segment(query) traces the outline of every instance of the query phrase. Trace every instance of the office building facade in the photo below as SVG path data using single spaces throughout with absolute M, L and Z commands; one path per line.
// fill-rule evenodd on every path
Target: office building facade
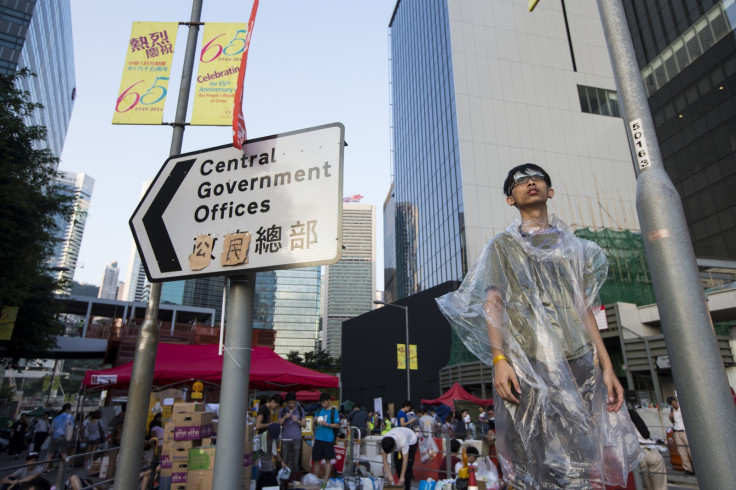
M 3 2 L 0 6 L 0 73 L 11 73 L 21 68 L 27 68 L 37 76 L 21 81 L 21 88 L 30 92 L 32 101 L 43 104 L 44 109 L 34 111 L 30 124 L 47 127 L 47 146 L 57 157 L 61 155 L 76 92 L 70 0 L 17 0 L 13 2 Z
M 71 288 L 89 209 L 95 180 L 87 174 L 67 172 L 60 172 L 60 176 L 55 181 L 61 188 L 62 193 L 72 196 L 73 200 L 72 212 L 68 217 L 56 216 L 57 229 L 54 250 L 50 265 L 58 280 L 63 280 L 62 287 L 59 293 L 69 293 Z
M 98 298 L 111 299 L 117 299 L 118 289 L 119 283 L 118 279 L 119 275 L 119 268 L 116 260 L 105 267 L 101 284 L 98 294 Z
M 342 334 L 343 322 L 367 312 L 373 309 L 373 299 L 375 292 L 375 206 L 355 203 L 343 203 L 343 246 L 342 257 L 337 263 L 327 266 L 324 302 L 324 348 L 333 359 L 342 356 Z
M 736 195 L 732 190 L 736 184 L 736 35 L 736 0 L 704 0 L 698 1 L 670 0 L 652 5 L 648 2 L 623 0 L 639 66 L 641 70 L 666 170 L 681 197 L 695 253 L 701 266 L 725 260 L 733 262 L 736 257 Z
M 635 175 L 615 90 L 612 72 L 596 4 L 585 0 L 541 3 L 531 15 L 523 2 L 504 0 L 399 0 L 390 22 L 392 138 L 395 210 L 394 226 L 398 298 L 453 280 L 462 279 L 468 267 L 494 235 L 504 230 L 519 214 L 505 203 L 502 186 L 509 168 L 527 162 L 538 163 L 550 173 L 556 193 L 549 209 L 573 228 L 638 230 L 635 208 Z
M 284 357 L 291 351 L 297 351 L 302 355 L 307 352 L 316 351 L 319 347 L 321 280 L 320 266 L 260 272 L 256 274 L 253 323 L 254 329 L 267 329 L 276 331 L 274 351 Z

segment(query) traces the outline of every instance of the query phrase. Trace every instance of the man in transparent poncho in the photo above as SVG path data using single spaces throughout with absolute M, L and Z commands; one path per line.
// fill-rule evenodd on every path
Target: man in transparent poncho
M 437 299 L 439 306 L 469 350 L 494 369 L 496 445 L 505 478 L 515 489 L 560 488 L 602 488 L 603 484 L 624 485 L 629 472 L 641 457 L 636 435 L 623 404 L 624 391 L 616 376 L 592 312 L 601 286 L 607 274 L 607 261 L 600 248 L 592 242 L 577 238 L 559 219 L 547 213 L 547 200 L 554 196 L 550 177 L 541 167 L 529 163 L 512 168 L 504 184 L 507 204 L 518 209 L 521 216 L 505 231 L 492 239 L 471 267 L 459 290 Z

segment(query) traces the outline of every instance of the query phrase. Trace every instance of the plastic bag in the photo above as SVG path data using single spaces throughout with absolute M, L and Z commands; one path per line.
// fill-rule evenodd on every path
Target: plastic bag
M 345 486 L 345 485 L 344 481 L 340 478 L 330 478 L 325 482 L 324 489 L 339 490 L 344 490 Z
M 431 437 L 419 437 L 419 444 L 420 458 L 422 463 L 425 463 L 433 459 L 437 454 L 439 450 L 437 445 Z
M 384 477 L 362 477 L 361 480 L 363 490 L 383 490 L 384 482 Z
M 499 478 L 496 466 L 490 459 L 489 457 L 485 457 L 478 460 L 478 465 L 476 471 L 476 477 L 477 479 L 485 482 L 487 490 L 497 490 L 499 487 Z
M 344 490 L 364 490 L 362 485 L 362 481 L 361 477 L 357 476 L 344 476 Z M 370 487 L 366 490 L 371 490 Z
M 303 476 L 302 480 L 302 484 L 305 486 L 319 486 L 321 483 L 319 478 L 315 475 L 311 473 L 308 473 Z

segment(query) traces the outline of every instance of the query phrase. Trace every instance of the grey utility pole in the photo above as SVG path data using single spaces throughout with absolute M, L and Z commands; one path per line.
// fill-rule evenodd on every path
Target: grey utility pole
M 159 305 L 162 283 L 152 283 L 144 321 L 137 340 L 128 395 L 128 400 L 115 479 L 115 490 L 134 490 L 138 487 L 148 410 L 159 337 L 158 322 Z M 195 56 L 203 0 L 193 0 L 184 62 L 170 150 L 170 155 L 178 155 L 181 151 Z
M 250 371 L 255 280 L 256 273 L 249 273 L 243 276 L 235 276 L 230 279 L 229 300 L 225 337 L 225 350 L 223 354 L 223 366 L 218 427 L 223 429 L 218 431 L 214 470 L 213 490 L 241 489 L 245 446 L 246 416 L 248 405 L 248 394 Z
M 736 414 L 710 317 L 679 195 L 665 172 L 654 126 L 621 0 L 597 0 L 624 114 L 625 123 L 637 174 L 637 208 L 642 234 L 669 357 L 700 487 L 710 489 L 732 488 L 736 479 L 736 444 L 732 441 L 736 430 Z

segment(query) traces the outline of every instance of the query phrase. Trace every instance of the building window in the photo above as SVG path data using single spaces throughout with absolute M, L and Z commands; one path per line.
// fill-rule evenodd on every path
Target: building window
M 578 90 L 581 108 L 582 112 L 615 117 L 621 117 L 621 113 L 618 101 L 618 96 L 616 91 L 586 86 L 578 85 Z

